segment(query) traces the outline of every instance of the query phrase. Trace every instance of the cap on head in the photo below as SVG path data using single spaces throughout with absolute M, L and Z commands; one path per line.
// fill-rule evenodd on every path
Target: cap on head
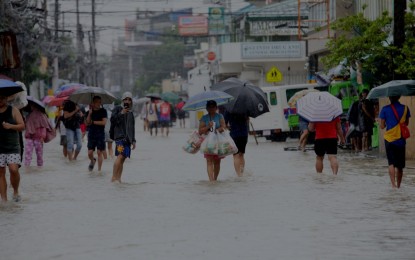
M 133 99 L 131 98 L 133 98 L 132 93 L 127 91 L 128 92 L 124 92 L 122 96 L 122 100 L 126 99 L 127 98 Z
M 211 107 L 216 107 L 217 105 L 216 101 L 212 100 L 208 100 L 206 104 L 206 108 Z

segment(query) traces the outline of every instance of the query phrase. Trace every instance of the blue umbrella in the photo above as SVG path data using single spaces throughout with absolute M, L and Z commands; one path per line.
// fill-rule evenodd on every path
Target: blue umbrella
M 183 110 L 189 111 L 193 111 L 203 109 L 205 109 L 207 101 L 212 100 L 216 101 L 217 105 L 223 105 L 234 99 L 234 97 L 222 91 L 204 91 L 189 98 L 183 108 Z
M 7 97 L 15 94 L 24 90 L 23 87 L 16 83 L 12 81 L 4 79 L 0 79 L 0 96 L 5 96 Z

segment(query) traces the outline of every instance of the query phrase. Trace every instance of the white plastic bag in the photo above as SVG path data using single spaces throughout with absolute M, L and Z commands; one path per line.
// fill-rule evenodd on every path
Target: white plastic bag
M 25 90 L 20 92 L 19 92 L 9 97 L 8 98 L 8 104 L 19 109 L 21 109 L 27 106 L 28 105 L 27 94 L 27 90 L 25 84 L 19 81 L 16 81 L 15 83 L 21 86 Z
M 221 156 L 225 156 L 235 154 L 238 152 L 238 149 L 235 143 L 231 137 L 229 133 L 230 132 L 226 130 L 223 132 L 218 134 L 218 155 Z
M 200 149 L 201 145 L 205 138 L 205 135 L 200 135 L 198 131 L 196 129 L 189 137 L 189 138 L 184 146 L 182 147 L 184 151 L 189 152 L 187 153 L 193 154 L 197 153 Z
M 203 142 L 201 146 L 201 151 L 203 154 L 210 155 L 218 155 L 218 145 L 219 147 L 218 139 L 218 135 L 213 131 L 211 132 L 209 132 L 207 136 Z

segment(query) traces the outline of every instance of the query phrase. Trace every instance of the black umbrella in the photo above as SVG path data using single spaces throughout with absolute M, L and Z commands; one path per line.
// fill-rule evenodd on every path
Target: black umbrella
M 269 107 L 265 93 L 258 87 L 247 81 L 242 81 L 236 78 L 229 78 L 211 86 L 211 90 L 219 90 L 229 94 L 235 98 L 224 106 L 229 113 L 244 114 L 250 117 L 254 118 L 269 111 Z
M 149 93 L 144 96 L 150 98 L 155 99 L 161 99 L 161 98 L 160 94 L 156 93 Z
M 0 79 L 0 96 L 5 96 L 7 97 L 22 91 L 24 91 L 23 87 L 16 83 L 12 81 L 4 79 Z

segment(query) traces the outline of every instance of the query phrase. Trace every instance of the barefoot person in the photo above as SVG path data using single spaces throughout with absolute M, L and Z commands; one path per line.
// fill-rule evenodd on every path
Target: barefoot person
M 227 112 L 225 116 L 225 121 L 230 129 L 230 135 L 233 140 L 238 148 L 238 152 L 233 155 L 235 171 L 240 178 L 243 174 L 245 166 L 245 160 L 244 156 L 248 140 L 249 128 L 249 117 L 245 115 L 241 114 L 235 114 Z
M 403 175 L 403 168 L 405 168 L 405 161 L 406 141 L 401 135 L 398 122 L 403 121 L 407 126 L 409 122 L 410 112 L 407 106 L 403 105 L 399 102 L 400 96 L 396 96 L 392 97 L 389 97 L 391 104 L 383 107 L 380 113 L 379 118 L 381 119 L 380 126 L 381 130 L 386 128 L 386 131 L 384 135 L 386 152 L 388 161 L 388 169 L 391 183 L 393 188 L 400 188 L 401 183 Z M 398 115 L 395 115 L 394 109 Z
M 100 96 L 94 96 L 87 115 L 86 122 L 89 126 L 88 135 L 88 145 L 87 143 L 88 151 L 88 158 L 90 159 L 90 163 L 88 167 L 89 171 L 93 170 L 96 160 L 94 153 L 95 149 L 97 149 L 98 165 L 98 171 L 101 171 L 103 160 L 103 154 L 106 150 L 105 137 L 105 127 L 107 119 L 107 112 L 102 106 L 102 101 Z
M 206 110 L 209 112 L 200 119 L 199 134 L 207 134 L 211 131 L 215 131 L 222 132 L 224 131 L 226 127 L 224 118 L 221 114 L 217 113 L 217 108 L 218 110 L 217 103 L 213 100 L 209 100 L 206 105 Z M 217 155 L 211 155 L 205 154 L 204 157 L 206 158 L 207 166 L 207 171 L 209 179 L 212 182 L 217 180 L 220 170 L 220 164 L 222 158 Z
M 136 146 L 135 131 L 135 119 L 133 114 L 131 110 L 132 106 L 132 95 L 129 91 L 122 94 L 122 106 L 119 106 L 114 109 L 111 118 L 110 138 L 114 140 L 116 144 L 115 153 L 116 159 L 113 166 L 113 171 L 112 182 L 117 182 L 121 183 L 121 177 L 123 169 L 123 165 L 126 158 L 130 158 L 131 149 L 134 150 Z
M 8 166 L 10 174 L 10 182 L 13 188 L 13 200 L 17 202 L 20 201 L 19 188 L 20 179 L 19 166 L 21 163 L 19 137 L 19 132 L 23 131 L 25 127 L 23 119 L 19 110 L 7 104 L 7 96 L 0 96 L 0 133 L 2 140 L 0 143 L 0 193 L 2 201 L 7 201 L 7 183 L 5 175 L 6 173 L 6 167 Z
M 323 162 L 325 154 L 327 154 L 333 174 L 337 175 L 338 170 L 339 166 L 337 158 L 337 149 L 338 139 L 340 139 L 341 144 L 345 144 L 345 139 L 342 130 L 339 116 L 332 121 L 330 122 L 317 122 L 319 123 L 310 122 L 308 127 L 310 131 L 315 131 L 315 143 L 314 148 L 316 155 L 316 163 L 315 165 L 317 173 L 322 173 L 323 169 Z

